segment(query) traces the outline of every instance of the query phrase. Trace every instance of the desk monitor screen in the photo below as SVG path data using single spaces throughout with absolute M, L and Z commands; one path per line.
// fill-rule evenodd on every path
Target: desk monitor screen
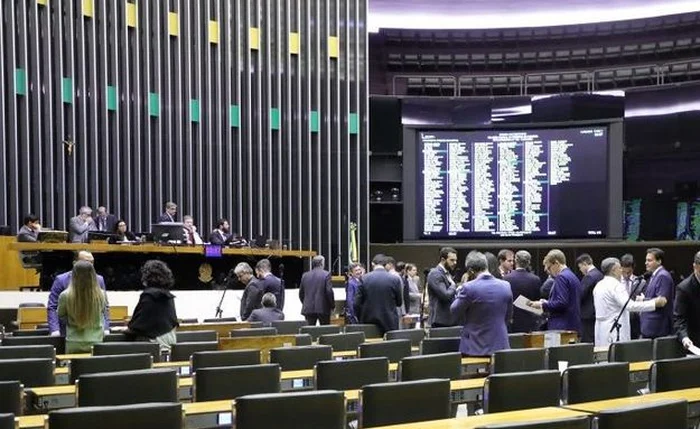
M 154 241 L 158 243 L 171 243 L 173 242 L 180 243 L 184 242 L 184 224 L 179 222 L 166 222 L 162 223 L 150 225 Z
M 204 247 L 204 253 L 205 257 L 210 258 L 219 258 L 223 256 L 223 251 L 222 246 L 213 244 L 206 244 Z
M 88 242 L 103 241 L 108 241 L 114 234 L 108 232 L 98 231 L 89 231 L 88 234 Z

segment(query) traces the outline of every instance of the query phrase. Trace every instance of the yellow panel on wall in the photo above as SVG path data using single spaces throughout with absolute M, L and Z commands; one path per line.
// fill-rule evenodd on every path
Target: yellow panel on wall
M 93 17 L 94 15 L 94 7 L 93 0 L 83 0 L 82 3 L 82 12 L 84 16 L 89 17 Z
M 136 4 L 127 2 L 126 5 L 126 22 L 127 26 L 136 28 L 138 23 L 137 18 L 137 6 Z
M 339 40 L 337 36 L 331 36 L 329 37 L 328 38 L 328 47 L 329 57 L 334 58 L 338 58 L 339 52 Z
M 289 32 L 289 48 L 290 54 L 299 54 L 300 52 L 299 39 L 299 33 L 295 32 L 291 32 L 290 34 Z
M 179 17 L 177 13 L 173 12 L 169 12 L 168 15 L 168 29 L 169 35 L 174 36 L 179 36 L 180 29 L 179 22 Z
M 219 23 L 216 21 L 209 21 L 208 28 L 209 38 L 209 42 L 214 44 L 218 44 L 219 42 Z
M 249 30 L 250 49 L 258 50 L 260 47 L 260 35 L 259 28 L 255 27 L 251 27 Z

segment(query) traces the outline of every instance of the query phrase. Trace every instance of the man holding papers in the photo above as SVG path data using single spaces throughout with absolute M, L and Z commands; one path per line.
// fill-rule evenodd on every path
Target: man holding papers
M 529 305 L 535 308 L 539 308 L 549 313 L 548 326 L 548 330 L 572 330 L 581 333 L 580 304 L 580 283 L 577 277 L 566 265 L 566 258 L 563 252 L 558 249 L 552 249 L 545 257 L 543 263 L 545 270 L 553 276 L 555 280 L 548 300 L 531 301 Z
M 624 314 L 619 318 L 620 329 L 619 341 L 630 341 L 630 321 L 629 312 L 647 312 L 665 306 L 667 302 L 665 297 L 657 297 L 651 300 L 643 301 L 630 300 L 625 287 L 621 282 L 622 272 L 620 261 L 616 258 L 607 258 L 602 261 L 601 266 L 604 278 L 597 283 L 593 290 L 593 295 L 595 310 L 595 347 L 601 347 L 617 341 L 617 331 L 613 329 L 614 321 L 627 302 Z

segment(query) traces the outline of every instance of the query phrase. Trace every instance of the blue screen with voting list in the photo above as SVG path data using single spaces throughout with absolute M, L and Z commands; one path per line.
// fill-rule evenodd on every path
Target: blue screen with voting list
M 418 226 L 421 238 L 507 238 L 511 237 L 534 238 L 600 238 L 608 235 L 608 129 L 605 125 L 592 127 L 503 130 L 456 131 L 452 130 L 424 130 L 418 132 Z

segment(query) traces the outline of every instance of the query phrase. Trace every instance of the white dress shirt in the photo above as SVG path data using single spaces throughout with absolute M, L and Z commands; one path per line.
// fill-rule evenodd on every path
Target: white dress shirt
M 616 342 L 617 334 L 615 330 L 610 332 L 615 319 L 627 301 L 629 297 L 624 285 L 614 277 L 606 276 L 604 279 L 597 283 L 593 291 L 594 305 L 596 314 L 595 331 L 595 347 L 608 346 L 611 342 Z M 655 311 L 655 300 L 639 301 L 630 300 L 626 307 L 625 312 L 619 320 L 620 326 L 620 341 L 630 341 L 630 330 L 629 311 L 635 312 Z

